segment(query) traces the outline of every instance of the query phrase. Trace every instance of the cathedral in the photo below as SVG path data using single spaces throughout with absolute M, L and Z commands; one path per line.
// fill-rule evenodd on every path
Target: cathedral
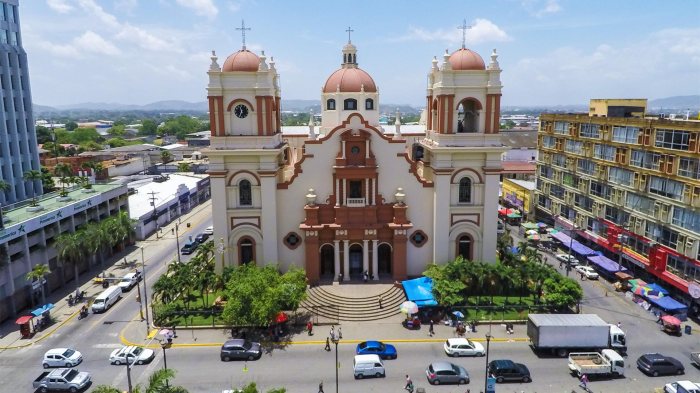
M 330 74 L 321 87 L 321 124 L 315 124 L 313 115 L 303 133 L 286 132 L 281 123 L 281 89 L 274 59 L 248 50 L 245 45 L 219 65 L 217 56 L 212 52 L 207 89 L 212 137 L 209 149 L 214 235 L 220 257 L 217 268 L 254 262 L 258 264 L 278 264 L 283 271 L 294 266 L 305 269 L 309 284 L 361 279 L 365 271 L 372 280 L 400 280 L 421 274 L 431 262 L 444 263 L 460 255 L 469 260 L 496 261 L 497 215 L 501 156 L 506 150 L 498 136 L 501 91 L 500 70 L 495 49 L 487 66 L 479 54 L 465 47 L 426 62 L 429 67 L 424 121 L 420 128 L 401 126 L 399 113 L 395 123 L 388 127 L 379 123 L 380 96 L 378 85 L 368 72 L 359 67 L 358 49 L 349 39 L 341 52 L 342 66 Z

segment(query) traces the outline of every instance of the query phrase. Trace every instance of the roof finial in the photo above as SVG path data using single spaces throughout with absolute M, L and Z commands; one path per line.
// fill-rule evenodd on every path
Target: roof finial
M 236 30 L 240 30 L 242 33 L 242 49 L 245 50 L 246 48 L 246 44 L 245 40 L 246 30 L 250 30 L 252 29 L 248 27 L 248 28 L 245 27 L 244 20 L 242 20 L 241 26 L 239 29 L 237 26 Z
M 355 31 L 349 26 L 348 27 L 345 31 L 348 32 L 348 44 L 352 43 L 351 42 L 351 33 Z
M 466 32 L 467 30 L 472 28 L 472 26 L 468 26 L 466 23 L 466 19 L 464 19 L 463 22 L 463 24 L 457 28 L 462 30 L 462 49 L 465 49 L 466 47 Z

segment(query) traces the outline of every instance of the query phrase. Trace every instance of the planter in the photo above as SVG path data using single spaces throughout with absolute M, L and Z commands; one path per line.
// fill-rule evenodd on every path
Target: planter
M 26 211 L 31 212 L 35 212 L 39 211 L 44 210 L 44 207 L 42 206 L 30 206 L 26 208 Z
M 89 189 L 87 189 L 83 188 L 82 191 L 84 193 L 94 193 L 95 191 L 95 190 L 91 188 Z
M 58 198 L 57 196 L 57 201 L 62 202 L 72 201 L 71 200 L 73 199 L 69 196 L 59 196 Z

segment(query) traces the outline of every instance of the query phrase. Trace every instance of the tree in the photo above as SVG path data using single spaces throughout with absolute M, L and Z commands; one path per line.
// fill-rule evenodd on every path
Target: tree
M 58 236 L 55 241 L 58 257 L 63 261 L 67 261 L 73 264 L 76 286 L 78 286 L 79 271 L 78 270 L 78 261 L 82 260 L 86 253 L 86 248 L 83 239 L 82 233 L 79 232 L 67 233 L 63 233 Z
M 206 124 L 198 119 L 183 115 L 167 120 L 158 130 L 159 135 L 176 135 L 179 140 L 184 139 L 187 134 L 199 131 L 203 131 L 209 128 L 208 124 Z
M 65 191 L 66 185 L 68 182 L 68 178 L 73 175 L 72 169 L 70 165 L 64 163 L 60 163 L 55 166 L 54 170 L 54 174 L 60 178 L 61 182 L 61 196 L 67 195 L 67 192 Z
M 0 180 L 0 192 L 5 192 L 11 189 L 11 185 L 5 181 L 1 179 Z
M 139 131 L 139 135 L 156 135 L 158 130 L 158 126 L 156 122 L 150 119 L 146 119 L 142 121 L 142 124 Z
M 178 172 L 190 172 L 191 170 L 191 168 L 190 163 L 185 162 L 182 162 L 178 163 Z
M 37 281 L 43 281 L 46 275 L 50 274 L 51 272 L 47 264 L 38 264 L 33 266 L 32 270 L 26 275 L 27 280 L 31 280 L 32 282 Z M 46 304 L 45 298 L 44 287 L 43 282 L 40 287 L 41 289 L 42 304 Z
M 117 124 L 115 123 L 111 128 L 109 131 L 109 134 L 115 137 L 123 137 L 126 133 L 125 126 L 122 124 Z
M 87 253 L 100 261 L 100 269 L 104 272 L 104 266 L 103 251 L 104 247 L 112 243 L 111 235 L 108 231 L 106 225 L 103 225 L 104 220 L 102 223 L 91 222 L 87 224 L 84 230 L 81 231 L 84 241 L 83 245 L 87 248 Z M 80 179 L 88 179 L 84 177 Z
M 43 191 L 46 192 L 51 192 L 55 190 L 55 185 L 52 174 L 51 173 L 47 168 L 42 166 L 41 169 L 42 179 L 41 177 Z
M 31 206 L 37 206 L 38 204 L 36 198 L 37 194 L 36 189 L 36 181 L 43 181 L 43 175 L 41 171 L 37 170 L 29 170 L 24 173 L 23 178 L 26 182 L 31 182 L 32 186 L 32 197 Z
M 243 387 L 238 390 L 242 393 L 263 393 L 259 391 L 255 382 L 252 382 L 247 385 Z M 286 389 L 284 388 L 277 388 L 269 390 L 268 389 L 267 393 L 286 393 Z
M 36 126 L 35 128 L 37 140 L 38 145 L 39 144 L 44 144 L 50 141 L 52 141 L 52 135 L 50 129 L 46 127 L 42 126 Z
M 553 276 L 544 280 L 542 288 L 544 300 L 547 304 L 552 305 L 560 309 L 572 306 L 580 302 L 583 296 L 583 291 L 580 285 L 574 280 L 570 278 L 559 276 L 560 277 Z
M 149 378 L 147 386 L 136 385 L 132 390 L 133 393 L 189 393 L 186 389 L 180 386 L 168 385 L 168 380 L 175 378 L 175 370 L 170 368 L 168 369 L 161 369 L 154 371 Z M 92 391 L 95 393 L 122 393 L 119 389 L 106 385 L 99 385 Z
M 82 164 L 82 168 L 86 170 L 89 169 L 91 170 L 91 175 L 95 177 L 96 179 L 100 177 L 104 168 L 101 162 L 91 161 L 87 161 Z
M 118 147 L 122 147 L 127 145 L 127 142 L 121 137 L 114 137 L 116 138 L 111 138 L 104 142 L 112 148 Z
M 447 306 L 453 306 L 465 303 L 464 291 L 467 287 L 461 276 L 460 271 L 465 261 L 461 256 L 449 263 L 444 265 L 438 265 L 434 263 L 430 264 L 424 275 L 433 280 L 433 293 L 438 303 Z
M 71 131 L 73 131 L 77 129 L 78 128 L 78 124 L 77 123 L 73 121 L 70 121 L 65 124 L 65 126 L 66 130 Z
M 172 154 L 167 150 L 163 150 L 160 155 L 163 163 L 166 164 L 171 161 L 172 161 Z

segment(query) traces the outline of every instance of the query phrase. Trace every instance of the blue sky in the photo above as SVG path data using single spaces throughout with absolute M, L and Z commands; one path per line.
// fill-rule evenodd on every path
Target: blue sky
M 427 75 L 433 56 L 441 60 L 445 49 L 456 50 L 461 46 L 461 31 L 457 29 L 464 18 L 472 27 L 467 33 L 467 47 L 480 53 L 487 63 L 493 47 L 497 49 L 503 74 L 503 105 L 587 104 L 589 98 L 627 97 L 658 98 L 676 95 L 700 94 L 700 1 L 617 1 L 511 0 L 475 1 L 375 1 L 192 0 L 33 0 L 20 2 L 23 45 L 28 53 L 34 103 L 46 105 L 61 105 L 85 102 L 106 102 L 142 104 L 162 100 L 204 101 L 210 50 L 216 50 L 220 62 L 241 47 L 241 33 L 235 30 L 242 20 L 253 29 L 247 33 L 247 48 L 274 57 L 281 76 L 283 99 L 319 99 L 321 86 L 341 62 L 341 47 L 347 40 L 346 26 L 353 28 L 352 42 L 357 46 L 359 66 L 371 74 L 380 90 L 380 103 L 423 105 Z

